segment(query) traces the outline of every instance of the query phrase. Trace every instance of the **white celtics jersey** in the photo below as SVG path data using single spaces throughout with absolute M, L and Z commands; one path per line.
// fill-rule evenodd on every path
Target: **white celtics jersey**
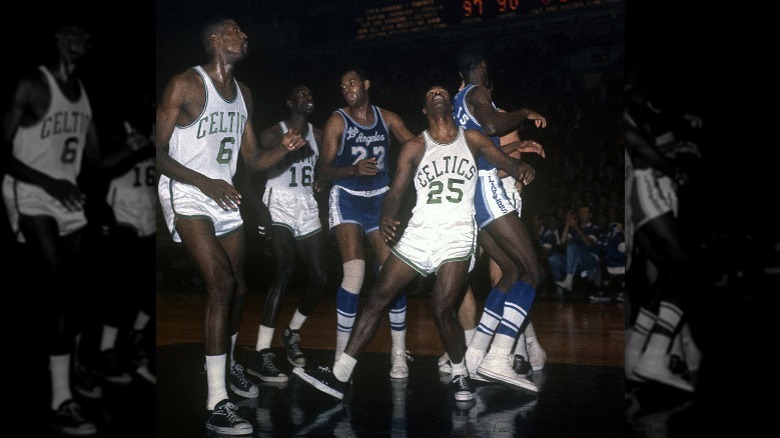
M 474 200 L 477 178 L 477 169 L 476 160 L 466 142 L 463 128 L 459 128 L 458 136 L 451 144 L 439 144 L 431 138 L 427 131 L 423 132 L 425 143 L 425 153 L 418 166 L 414 179 L 417 199 L 409 225 L 430 222 L 451 223 L 462 220 L 472 220 L 475 213 Z
M 307 143 L 296 151 L 288 152 L 286 156 L 272 169 L 267 172 L 266 190 L 273 189 L 275 194 L 278 191 L 290 192 L 312 193 L 312 185 L 314 177 L 314 170 L 319 154 L 318 144 L 315 139 L 313 126 L 308 123 L 308 133 L 305 139 Z M 278 122 L 283 134 L 288 132 L 288 128 L 283 120 Z
M 111 207 L 118 225 L 134 229 L 139 237 L 147 236 L 156 232 L 156 204 L 157 200 L 155 162 L 155 158 L 151 157 L 143 161 L 136 163 L 134 167 L 124 174 L 113 179 L 110 184 L 107 198 L 107 202 Z
M 75 101 L 69 100 L 63 93 L 51 73 L 41 65 L 39 69 L 46 78 L 51 98 L 47 111 L 37 123 L 28 127 L 19 127 L 13 141 L 13 156 L 26 165 L 55 179 L 62 179 L 75 183 L 80 170 L 89 126 L 92 116 L 90 104 L 85 90 L 80 81 L 78 84 L 80 89 L 79 98 Z M 17 191 L 44 192 L 41 187 L 18 181 Z
M 205 105 L 199 117 L 188 126 L 175 126 L 169 144 L 169 156 L 186 167 L 197 171 L 212 179 L 221 179 L 232 184 L 236 169 L 242 137 L 248 115 L 247 107 L 237 81 L 234 79 L 236 94 L 232 100 L 226 100 L 216 89 L 207 73 L 199 66 L 192 67 L 202 76 L 206 94 Z M 189 191 L 197 197 L 202 193 L 195 187 L 172 181 L 182 191 Z

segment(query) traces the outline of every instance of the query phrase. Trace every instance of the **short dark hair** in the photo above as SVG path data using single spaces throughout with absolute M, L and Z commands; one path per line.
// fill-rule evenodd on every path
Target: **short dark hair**
M 65 24 L 58 27 L 56 31 L 55 35 L 60 36 L 72 35 L 76 35 L 81 36 L 85 38 L 89 38 L 90 36 L 89 32 L 82 26 L 77 24 Z
M 201 32 L 201 42 L 203 47 L 207 53 L 210 53 L 211 47 L 210 37 L 215 34 L 220 32 L 224 26 L 226 21 L 234 21 L 230 18 L 224 17 L 219 17 L 208 20 L 202 27 Z
M 306 87 L 304 88 L 310 89 L 309 87 L 303 84 L 296 84 L 296 85 L 289 87 L 288 92 L 286 96 L 286 101 L 294 101 L 297 94 L 297 89 Z
M 461 48 L 457 56 L 457 63 L 458 71 L 465 76 L 468 73 L 472 71 L 483 61 L 487 61 L 486 51 L 481 44 L 472 44 Z
M 358 75 L 360 79 L 364 81 L 366 80 L 370 80 L 370 75 L 366 68 L 362 66 L 358 65 L 352 65 L 342 69 L 339 78 L 343 77 L 346 74 L 351 71 L 354 71 Z

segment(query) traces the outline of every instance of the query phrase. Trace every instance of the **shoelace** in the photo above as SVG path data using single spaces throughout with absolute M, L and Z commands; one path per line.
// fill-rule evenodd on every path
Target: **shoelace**
M 406 352 L 393 352 L 392 356 L 393 358 L 393 362 L 395 362 L 397 358 L 404 358 L 405 360 L 410 362 L 414 360 L 412 356 L 410 355 L 408 351 L 404 351 Z
M 75 403 L 69 403 L 64 406 L 63 410 L 67 415 L 71 417 L 75 423 L 81 423 L 86 422 L 84 418 L 81 411 L 81 407 Z
M 301 338 L 299 333 L 293 332 L 290 335 L 288 347 L 292 352 L 294 357 L 304 356 L 300 348 L 299 343 Z
M 251 384 L 244 374 L 242 366 L 238 364 L 231 368 L 231 373 L 239 382 L 243 388 L 247 388 L 251 386 Z
M 281 372 L 280 371 L 276 366 L 273 361 L 275 357 L 275 353 L 266 353 L 263 358 L 263 366 L 270 372 L 274 374 L 278 374 Z
M 223 407 L 224 414 L 229 422 L 232 424 L 244 421 L 244 420 L 239 417 L 236 413 L 237 407 L 231 403 L 226 403 Z
M 462 375 L 458 376 L 454 379 L 454 380 L 458 387 L 458 390 L 469 391 L 470 393 L 470 389 L 467 381 L 466 376 Z
M 319 367 L 318 365 L 318 370 L 319 372 L 330 373 L 331 371 L 329 367 L 320 365 Z

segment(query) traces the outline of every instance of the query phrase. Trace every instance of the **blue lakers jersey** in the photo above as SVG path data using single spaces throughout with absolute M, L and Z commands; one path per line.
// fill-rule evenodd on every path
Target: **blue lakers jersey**
M 333 182 L 336 184 L 351 190 L 368 191 L 380 189 L 389 185 L 389 175 L 386 161 L 390 143 L 389 132 L 378 108 L 373 105 L 371 106 L 374 116 L 374 123 L 370 126 L 363 126 L 354 121 L 350 116 L 340 109 L 335 111 L 344 119 L 345 127 L 341 142 L 341 146 L 334 161 L 334 166 L 351 166 L 364 159 L 376 157 L 379 173 L 374 176 L 352 176 Z
M 473 84 L 468 84 L 460 91 L 456 95 L 454 99 L 454 107 L 453 116 L 457 125 L 466 129 L 472 129 L 484 133 L 482 126 L 470 112 L 466 102 L 466 97 L 469 91 L 477 86 Z M 477 160 L 479 170 L 490 170 L 496 167 L 490 163 L 480 155 Z M 498 135 L 490 138 L 498 148 L 500 144 Z M 495 111 L 497 111 L 497 107 L 491 102 Z

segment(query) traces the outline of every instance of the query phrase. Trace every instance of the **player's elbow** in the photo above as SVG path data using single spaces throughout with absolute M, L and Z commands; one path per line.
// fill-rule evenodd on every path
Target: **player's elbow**
M 487 121 L 489 122 L 483 124 L 482 126 L 484 134 L 492 137 L 498 135 L 498 129 L 496 124 L 491 121 Z

